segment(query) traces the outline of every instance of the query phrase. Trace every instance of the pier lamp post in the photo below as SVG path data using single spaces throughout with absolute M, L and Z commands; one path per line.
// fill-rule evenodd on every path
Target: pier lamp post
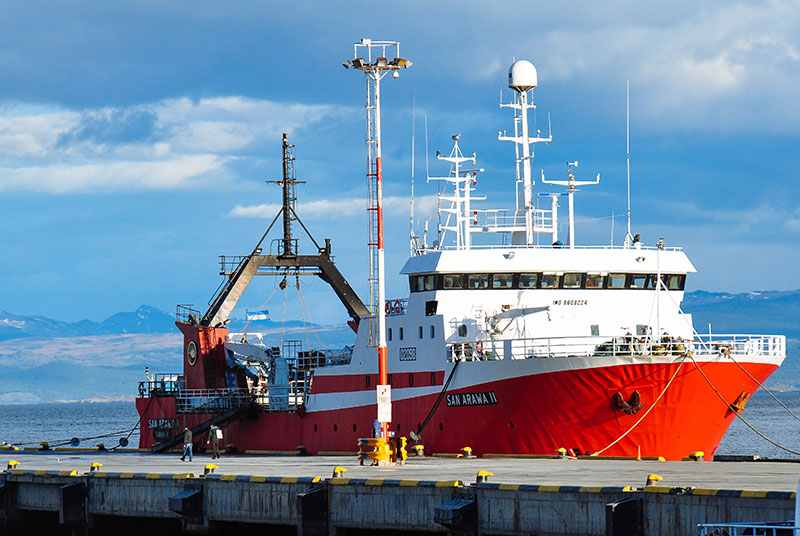
M 367 152 L 367 176 L 369 187 L 369 202 L 368 206 L 369 220 L 370 273 L 369 278 L 371 315 L 370 320 L 370 345 L 377 346 L 379 381 L 377 387 L 378 415 L 383 437 L 388 439 L 388 430 L 391 419 L 391 392 L 388 382 L 385 309 L 383 305 L 385 301 L 385 270 L 384 265 L 381 142 L 380 95 L 380 80 L 391 72 L 394 79 L 399 77 L 399 69 L 411 67 L 412 62 L 399 56 L 399 41 L 377 41 L 365 38 L 354 44 L 354 58 L 341 63 L 347 69 L 352 68 L 363 72 L 366 80 L 366 101 L 365 105 L 367 124 L 366 148 Z

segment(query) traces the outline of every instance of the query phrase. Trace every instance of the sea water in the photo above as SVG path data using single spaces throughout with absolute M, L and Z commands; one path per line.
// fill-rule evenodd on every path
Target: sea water
M 132 402 L 57 403 L 9 405 L 0 405 L 0 441 L 34 447 L 47 440 L 51 446 L 68 442 L 73 438 L 79 438 L 81 447 L 93 447 L 102 442 L 108 448 L 118 445 L 121 437 L 127 438 L 131 447 L 138 447 L 138 414 Z M 758 391 L 748 402 L 743 417 L 757 430 L 777 443 L 800 453 L 800 422 L 763 391 Z M 737 418 L 727 432 L 718 449 L 717 454 L 742 454 L 773 458 L 800 457 L 782 449 L 759 436 Z M 774 393 L 794 414 L 800 417 L 800 391 L 784 391 Z

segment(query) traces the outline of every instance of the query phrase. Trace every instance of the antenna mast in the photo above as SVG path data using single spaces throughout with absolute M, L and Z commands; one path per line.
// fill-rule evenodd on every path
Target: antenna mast
M 625 238 L 624 245 L 625 249 L 631 247 L 633 243 L 633 238 L 631 232 L 631 221 L 630 170 L 630 101 L 629 97 L 630 93 L 629 86 L 629 79 L 626 83 L 626 143 L 627 165 L 627 232 Z
M 377 388 L 379 401 L 378 406 L 378 420 L 382 425 L 383 438 L 388 438 L 388 426 L 391 421 L 391 404 L 381 403 L 386 394 L 390 397 L 387 367 L 386 327 L 384 306 L 385 300 L 385 279 L 383 231 L 382 172 L 380 97 L 380 80 L 391 72 L 394 79 L 399 77 L 399 69 L 410 67 L 412 62 L 399 56 L 399 41 L 374 41 L 363 37 L 359 42 L 354 43 L 354 55 L 352 60 L 347 60 L 341 64 L 347 69 L 351 67 L 364 73 L 366 81 L 366 103 L 367 135 L 366 139 L 368 196 L 370 265 L 369 285 L 370 289 L 370 345 L 377 346 L 379 380 Z M 394 51 L 394 58 L 389 61 L 387 51 Z

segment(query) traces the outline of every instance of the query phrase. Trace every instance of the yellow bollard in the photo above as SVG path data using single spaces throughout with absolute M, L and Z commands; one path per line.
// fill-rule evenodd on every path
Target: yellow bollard
M 656 474 L 651 474 L 647 476 L 646 486 L 656 486 L 658 481 L 664 480 L 662 479 L 664 478 Z
M 335 478 L 341 478 L 343 477 L 343 473 L 347 471 L 347 469 L 343 467 L 339 466 L 338 466 L 333 469 L 333 472 L 332 477 Z
M 484 470 L 482 470 L 477 473 L 476 483 L 478 484 L 483 483 L 488 481 L 488 477 L 491 476 L 495 476 L 491 472 Z
M 7 469 L 8 471 L 13 470 L 16 466 L 20 464 L 21 463 L 15 460 L 10 460 L 7 465 Z
M 103 464 L 99 462 L 93 462 L 90 467 L 90 472 L 94 472 L 99 470 L 99 468 L 103 466 Z
M 204 475 L 207 475 L 211 473 L 214 473 L 214 470 L 219 468 L 220 467 L 214 464 L 210 463 L 204 466 Z

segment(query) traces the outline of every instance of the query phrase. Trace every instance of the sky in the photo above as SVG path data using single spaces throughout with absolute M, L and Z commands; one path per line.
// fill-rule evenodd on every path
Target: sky
M 330 237 L 337 265 L 365 300 L 368 275 L 363 74 L 341 68 L 359 39 L 396 40 L 414 66 L 382 84 L 384 173 L 388 297 L 405 297 L 408 283 L 398 274 L 408 254 L 410 184 L 414 174 L 417 224 L 433 217 L 437 187 L 424 178 L 449 171 L 432 154 L 450 152 L 452 134 L 460 133 L 463 151 L 476 153 L 481 168 L 476 195 L 487 195 L 483 208 L 513 207 L 513 144 L 496 140 L 498 131 L 514 128 L 509 111 L 498 106 L 501 97 L 508 102 L 507 71 L 514 59 L 529 59 L 538 69 L 536 124 L 546 134 L 549 114 L 553 142 L 537 145 L 532 175 L 565 178 L 567 161 L 578 160 L 577 179 L 602 178 L 598 186 L 586 186 L 576 197 L 577 242 L 591 244 L 622 243 L 626 205 L 626 81 L 630 81 L 632 230 L 650 244 L 662 237 L 669 246 L 682 246 L 698 270 L 687 282 L 689 290 L 736 292 L 794 289 L 800 272 L 800 2 L 677 1 L 658 5 L 629 1 L 550 3 L 522 1 L 404 2 L 304 2 L 212 1 L 33 2 L 0 4 L 0 310 L 72 321 L 96 320 L 146 304 L 170 311 L 180 302 L 204 310 L 221 281 L 218 255 L 242 255 L 251 251 L 277 210 L 281 190 L 265 181 L 281 177 L 281 132 L 288 132 L 295 149 L 300 216 L 318 242 Z M 345 321 L 347 313 L 321 280 L 302 280 L 300 297 L 287 297 L 286 314 L 295 319 L 303 310 L 317 324 Z M 274 321 L 283 317 L 283 297 L 272 278 L 261 278 L 246 291 L 234 315 L 268 307 Z

